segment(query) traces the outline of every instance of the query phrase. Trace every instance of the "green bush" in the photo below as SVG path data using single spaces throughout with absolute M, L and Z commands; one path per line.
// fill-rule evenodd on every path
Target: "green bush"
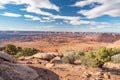
M 81 63 L 86 66 L 91 67 L 102 67 L 103 65 L 103 63 L 98 60 L 93 58 L 88 58 L 84 57 L 82 58 L 81 59 Z
M 68 63 L 73 64 L 75 60 L 74 56 L 64 56 L 62 59 L 63 64 L 64 63 Z
M 74 55 L 76 60 L 79 59 L 85 55 L 84 52 L 78 51 L 76 51 Z
M 80 57 L 84 56 L 84 52 L 71 50 L 68 50 L 62 55 L 67 56 L 72 56 L 76 59 L 74 60 L 80 59 Z
M 23 56 L 31 56 L 37 53 L 39 51 L 33 48 L 24 48 L 23 50 L 16 55 L 17 58 Z
M 83 55 L 84 57 L 84 53 L 80 51 L 68 50 L 63 54 L 64 56 L 62 59 L 63 62 L 66 63 L 70 63 L 70 64 L 74 63 L 75 60 L 80 59 Z
M 22 51 L 22 48 L 21 47 L 17 47 L 18 52 Z
M 96 58 L 100 61 L 104 63 L 110 61 L 111 59 L 111 53 L 113 52 L 111 48 L 110 48 L 103 47 L 99 49 L 96 54 Z
M 86 58 L 95 58 L 95 54 L 92 52 L 87 52 L 85 55 Z
M 114 54 L 111 58 L 111 61 L 115 63 L 120 63 L 120 53 L 115 55 Z
M 18 52 L 18 50 L 16 46 L 11 44 L 7 44 L 5 47 L 4 52 L 5 52 L 11 55 L 16 55 Z
M 104 63 L 109 62 L 107 61 L 111 61 L 111 58 L 112 56 L 117 54 L 120 53 L 120 50 L 119 49 L 111 48 L 102 47 L 96 51 L 89 52 L 84 55 L 86 56 L 82 58 L 81 61 L 84 65 L 95 67 L 102 67 Z M 113 58 L 115 61 L 114 57 Z M 118 60 L 118 59 L 117 58 L 117 60 Z

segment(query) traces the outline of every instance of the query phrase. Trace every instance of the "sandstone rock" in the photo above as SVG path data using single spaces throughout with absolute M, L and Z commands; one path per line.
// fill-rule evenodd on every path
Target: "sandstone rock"
M 46 54 L 55 55 L 53 56 L 58 56 L 59 54 L 55 52 L 49 52 Z
M 4 80 L 1 76 L 0 79 L 0 80 Z
M 104 64 L 104 67 L 111 68 L 113 68 L 120 69 L 120 63 L 115 64 L 115 63 L 108 62 Z
M 54 63 L 62 63 L 62 61 L 60 57 L 56 57 L 54 58 L 49 62 Z
M 47 63 L 46 66 L 46 68 L 52 68 L 56 65 L 55 64 Z
M 25 60 L 25 57 L 21 56 L 23 57 L 20 57 L 17 59 L 22 61 Z
M 54 58 L 56 56 L 54 54 L 42 53 L 38 53 L 32 56 L 32 57 L 41 59 L 50 61 L 50 60 Z
M 32 64 L 32 61 L 26 61 L 25 64 Z
M 27 56 L 26 55 L 25 60 L 29 60 L 34 58 L 31 56 Z
M 103 73 L 101 72 L 96 72 L 96 75 L 99 76 L 103 75 Z
M 0 52 L 0 58 L 10 62 L 14 61 L 13 60 L 12 56 L 4 52 Z
M 6 67 L 4 69 L 0 69 L 0 77 L 4 79 L 3 80 L 35 80 L 38 76 L 37 72 L 31 68 L 23 65 L 11 63 L 9 62 L 4 61 L 0 64 L 2 67 Z M 1 80 L 3 79 L 0 79 Z
M 38 60 L 42 63 L 41 64 L 45 65 L 50 62 L 48 61 L 42 60 Z
M 87 78 L 91 77 L 91 74 L 87 72 L 84 72 L 82 76 L 84 77 L 82 78 Z
M 41 64 L 41 61 L 39 60 L 35 60 L 31 63 L 37 64 Z
M 104 78 L 111 79 L 111 78 L 109 74 L 104 74 Z

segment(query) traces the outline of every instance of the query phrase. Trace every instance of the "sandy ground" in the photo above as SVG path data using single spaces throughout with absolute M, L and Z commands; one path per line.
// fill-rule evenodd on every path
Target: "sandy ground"
M 30 66 L 37 71 L 40 76 L 41 76 L 43 80 L 120 80 L 120 70 L 117 69 L 118 71 L 111 69 L 103 68 L 103 70 L 96 68 L 88 68 L 84 66 L 80 65 L 63 64 L 58 64 L 51 68 L 47 68 L 43 65 L 39 64 L 31 64 L 33 65 L 28 65 Z M 100 79 L 97 75 L 98 72 L 99 74 L 99 72 L 103 73 L 105 75 L 109 74 L 110 75 L 110 79 L 109 79 L 105 76 L 104 75 L 102 79 L 102 76 Z M 85 78 L 83 77 L 84 73 L 89 73 L 92 75 L 88 78 Z

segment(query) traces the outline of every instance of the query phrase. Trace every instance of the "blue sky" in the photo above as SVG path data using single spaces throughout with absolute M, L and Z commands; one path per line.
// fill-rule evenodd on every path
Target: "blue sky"
M 28 31 L 63 31 L 82 32 L 120 32 L 120 0 L 0 0 L 0 30 L 9 30 Z

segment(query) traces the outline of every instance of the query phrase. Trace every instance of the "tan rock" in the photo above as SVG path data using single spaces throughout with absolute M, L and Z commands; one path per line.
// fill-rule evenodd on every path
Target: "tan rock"
M 60 57 L 56 57 L 54 58 L 49 62 L 54 63 L 62 63 L 62 61 Z
M 0 80 L 4 80 L 1 76 L 0 79 Z
M 0 52 L 0 58 L 10 62 L 14 61 L 12 57 L 12 56 L 7 53 L 3 52 Z
M 33 64 L 32 61 L 26 61 L 25 64 Z
M 87 78 L 91 77 L 91 74 L 87 72 L 84 72 L 82 76 L 84 77 L 82 78 Z
M 36 59 L 31 62 L 34 64 L 41 64 L 41 61 L 37 59 Z
M 56 65 L 55 64 L 47 63 L 46 66 L 46 68 L 52 68 Z
M 25 60 L 25 57 L 21 56 L 23 57 L 20 57 L 17 59 L 22 61 Z
M 55 57 L 55 55 L 46 53 L 38 53 L 32 56 L 33 57 L 45 60 L 49 60 L 49 61 Z
M 9 62 L 4 61 L 1 63 L 1 67 L 2 66 L 6 68 L 0 70 L 1 72 L 0 77 L 4 79 L 3 80 L 34 80 L 39 76 L 36 71 L 29 67 L 23 65 L 11 63 Z M 4 70 L 5 69 L 7 70 Z M 1 80 L 3 79 L 0 79 Z
M 111 79 L 111 78 L 109 74 L 104 74 L 104 78 Z

